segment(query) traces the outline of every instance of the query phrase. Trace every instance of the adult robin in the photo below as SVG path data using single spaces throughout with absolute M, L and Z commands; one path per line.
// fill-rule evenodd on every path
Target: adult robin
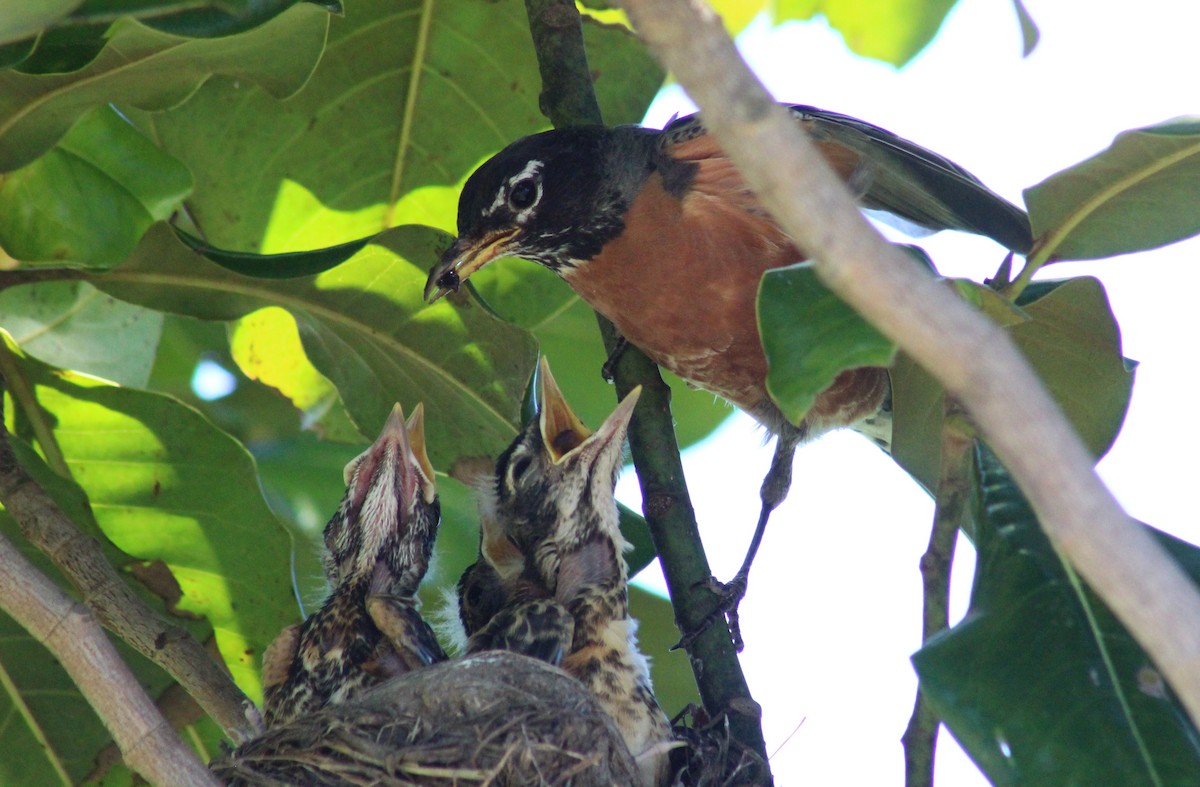
M 831 428 L 861 424 L 889 407 L 889 382 L 886 369 L 856 368 L 840 374 L 799 423 L 791 424 L 769 397 L 765 383 L 767 365 L 757 326 L 756 297 L 763 272 L 807 259 L 771 217 L 696 115 L 673 121 L 662 131 L 637 127 L 579 127 L 544 132 L 514 142 L 472 173 L 459 199 L 458 238 L 431 270 L 424 295 L 430 302 L 459 287 L 476 269 L 499 257 L 521 256 L 555 271 L 594 309 L 612 321 L 622 336 L 663 367 L 743 409 L 778 436 L 775 455 L 761 491 L 762 509 L 746 562 L 725 589 L 724 603 L 736 641 L 736 608 L 770 511 L 787 495 L 795 446 Z M 791 106 L 793 116 L 866 209 L 927 230 L 955 229 L 985 235 L 1014 251 L 1026 252 L 1033 242 L 1027 216 L 954 163 L 881 128 L 849 117 L 807 106 Z
M 593 434 L 569 409 L 543 358 L 539 380 L 539 411 L 497 461 L 492 477 L 473 480 L 481 515 L 480 559 L 466 570 L 459 584 L 459 613 L 468 637 L 468 652 L 499 648 L 524 653 L 559 666 L 582 682 L 612 717 L 638 763 L 643 785 L 661 784 L 667 775 L 671 726 L 653 695 L 647 661 L 636 646 L 636 622 L 629 616 L 625 542 L 620 532 L 614 490 L 620 468 L 624 437 L 639 391 L 631 393 Z
M 406 423 L 401 406 L 396 405 L 375 443 L 345 467 L 346 491 L 337 511 L 324 529 L 325 571 L 332 590 L 320 609 L 302 623 L 284 629 L 264 654 L 265 717 L 268 725 L 283 723 L 331 704 L 345 701 L 365 686 L 446 658 L 432 631 L 420 615 L 416 593 L 428 567 L 441 514 L 432 471 L 425 449 L 422 407 L 419 403 Z

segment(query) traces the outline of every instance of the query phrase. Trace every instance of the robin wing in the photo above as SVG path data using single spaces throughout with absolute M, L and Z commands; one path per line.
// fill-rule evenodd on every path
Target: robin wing
M 945 158 L 875 125 L 841 114 L 795 104 L 789 108 L 835 170 L 849 185 L 866 209 L 886 212 L 929 231 L 952 229 L 984 235 L 1019 253 L 1027 252 L 1033 243 L 1027 214 L 990 190 L 969 172 Z M 669 123 L 660 140 L 663 151 L 673 158 L 697 160 L 705 156 L 725 158 L 723 152 L 706 133 L 698 116 L 691 116 Z
M 413 599 L 386 594 L 370 595 L 366 600 L 366 609 L 374 624 L 391 644 L 398 661 L 394 662 L 389 659 L 383 667 L 388 676 L 430 665 L 447 659 L 430 626 L 421 616 Z
M 538 599 L 517 603 L 504 608 L 481 630 L 471 637 L 468 652 L 473 653 L 497 649 L 520 653 L 558 666 L 570 650 L 574 632 L 574 619 L 564 606 L 552 599 Z

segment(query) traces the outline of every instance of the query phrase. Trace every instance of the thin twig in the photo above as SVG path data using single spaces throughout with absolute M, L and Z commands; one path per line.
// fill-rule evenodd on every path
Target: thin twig
M 704 111 L 707 126 L 777 220 L 811 257 L 822 281 L 930 372 L 965 408 L 1031 503 L 1047 536 L 1136 637 L 1175 688 L 1194 723 L 1200 724 L 1200 597 L 1183 572 L 1137 523 L 1127 516 L 1094 472 L 1090 454 L 1006 333 L 935 281 L 932 274 L 889 245 L 860 215 L 851 195 L 782 107 L 778 106 L 744 64 L 716 15 L 698 0 L 620 0 L 639 33 Z
M 180 627 L 166 621 L 130 589 L 104 557 L 95 539 L 81 532 L 35 480 L 20 465 L 14 453 L 7 430 L 0 421 L 0 500 L 31 543 L 48 556 L 92 609 L 103 625 L 166 671 L 189 693 L 232 740 L 239 743 L 256 734 L 260 725 L 257 709 L 195 639 Z
M 923 620 L 922 643 L 949 626 L 949 591 L 956 536 L 965 514 L 970 495 L 970 470 L 974 433 L 954 399 L 945 398 L 945 417 L 942 428 L 939 478 L 936 493 L 936 506 L 929 544 L 920 562 L 923 585 Z M 905 754 L 905 787 L 931 787 L 934 782 L 934 762 L 940 721 L 918 687 L 912 715 L 902 738 Z
M 71 599 L 27 560 L 8 539 L 0 535 L 0 606 L 53 654 L 74 681 L 120 747 L 127 764 L 154 784 L 176 786 L 216 787 L 219 783 L 187 747 L 159 712 L 123 662 L 86 606 Z
M 643 496 L 643 511 L 663 569 L 678 625 L 684 632 L 695 630 L 715 608 L 718 601 L 706 584 L 712 575 L 702 544 L 684 476 L 670 408 L 670 389 L 662 379 L 657 366 L 635 347 L 627 344 L 612 369 L 618 400 L 640 384 L 643 390 L 629 430 L 631 452 Z M 525 0 L 544 86 L 539 103 L 555 127 L 603 123 L 584 51 L 580 16 L 573 2 L 561 0 Z M 758 784 L 770 781 L 761 726 L 761 707 L 753 700 L 731 640 L 723 626 L 710 626 L 687 650 L 704 706 L 713 718 L 728 717 L 732 738 L 759 758 L 762 770 L 754 775 Z M 611 355 L 618 345 L 618 333 L 606 318 L 596 315 L 606 349 Z

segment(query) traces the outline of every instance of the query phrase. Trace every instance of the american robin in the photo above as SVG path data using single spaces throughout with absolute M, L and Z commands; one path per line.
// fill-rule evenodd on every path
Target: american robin
M 589 688 L 616 722 L 629 748 L 638 760 L 644 784 L 659 784 L 666 775 L 670 724 L 653 695 L 647 662 L 636 646 L 636 622 L 629 616 L 626 568 L 614 492 L 626 429 L 639 393 L 631 393 L 594 434 L 570 411 L 543 358 L 539 374 L 539 412 L 497 461 L 492 482 L 475 483 L 482 521 L 480 558 L 464 574 L 459 586 L 460 616 L 469 637 L 469 652 L 492 648 L 515 650 L 559 665 Z
M 366 685 L 446 658 L 432 631 L 419 614 L 416 591 L 428 568 L 440 517 L 433 472 L 425 451 L 423 407 L 419 403 L 406 423 L 402 409 L 396 404 L 376 442 L 345 467 L 346 491 L 337 511 L 324 529 L 325 571 L 332 590 L 320 609 L 302 623 L 284 629 L 264 655 L 265 717 L 268 725 L 283 723 L 332 703 L 342 702 Z
M 832 428 L 861 424 L 886 410 L 890 396 L 886 369 L 856 368 L 840 374 L 799 424 L 791 424 L 769 397 L 765 383 L 767 365 L 757 326 L 756 297 L 763 272 L 807 259 L 770 216 L 696 115 L 674 120 L 662 131 L 637 127 L 579 127 L 544 132 L 514 142 L 472 173 L 461 194 L 458 215 L 459 237 L 431 271 L 424 294 L 435 301 L 492 259 L 516 255 L 536 262 L 558 273 L 588 304 L 615 324 L 620 334 L 664 368 L 744 409 L 778 437 L 773 463 L 761 490 L 762 512 L 744 565 L 726 589 L 725 604 L 736 641 L 736 607 L 770 511 L 787 495 L 795 446 Z M 791 106 L 792 115 L 867 209 L 927 230 L 956 229 L 984 235 L 1019 253 L 1033 244 L 1027 216 L 954 163 L 881 128 L 840 114 L 805 106 Z

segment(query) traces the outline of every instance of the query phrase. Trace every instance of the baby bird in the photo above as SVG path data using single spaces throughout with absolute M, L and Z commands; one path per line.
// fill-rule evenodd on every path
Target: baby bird
M 620 468 L 624 435 L 641 390 L 633 391 L 593 434 L 568 407 L 544 359 L 540 366 L 538 416 L 530 421 L 498 461 L 490 485 L 481 479 L 474 482 L 481 515 L 481 555 L 459 582 L 460 615 L 468 636 L 468 652 L 502 647 L 555 663 L 582 682 L 598 699 L 614 720 L 639 764 L 643 785 L 661 784 L 667 776 L 670 724 L 653 695 L 647 661 L 636 646 L 636 622 L 628 612 L 627 568 L 621 553 L 628 547 L 619 530 L 614 488 Z
M 422 404 L 418 404 L 406 424 L 402 408 L 397 403 L 376 442 L 344 468 L 346 491 L 337 511 L 324 529 L 325 571 L 332 590 L 320 609 L 302 623 L 288 627 L 277 637 L 264 655 L 265 718 L 268 725 L 281 724 L 329 704 L 343 702 L 363 687 L 446 658 L 431 629 L 419 614 L 416 591 L 428 568 L 440 517 L 433 471 L 426 454 Z

